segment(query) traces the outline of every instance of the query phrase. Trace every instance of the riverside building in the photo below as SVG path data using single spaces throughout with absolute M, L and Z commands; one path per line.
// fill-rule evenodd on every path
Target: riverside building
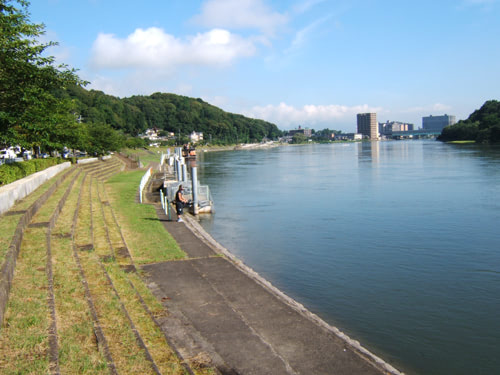
M 404 132 L 413 131 L 414 129 L 414 125 L 410 123 L 406 123 L 397 121 L 388 121 L 384 123 L 378 123 L 379 130 L 379 134 L 383 136 L 391 136 L 393 132 Z
M 456 122 L 456 117 L 445 114 L 441 116 L 432 116 L 432 115 L 422 118 L 422 126 L 424 130 L 432 131 L 436 131 L 438 132 L 442 131 L 444 127 L 455 124 Z
M 303 134 L 305 137 L 310 138 L 312 135 L 312 130 L 307 128 L 306 129 L 302 128 L 299 124 L 298 129 L 290 130 L 288 133 L 289 136 L 292 136 L 298 133 L 301 134 Z
M 361 113 L 357 115 L 357 132 L 370 139 L 375 140 L 379 138 L 377 118 L 376 117 L 376 113 Z

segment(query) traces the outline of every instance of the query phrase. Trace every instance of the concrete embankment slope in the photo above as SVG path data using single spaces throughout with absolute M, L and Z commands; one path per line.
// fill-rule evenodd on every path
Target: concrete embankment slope
M 0 215 L 9 210 L 13 206 L 15 202 L 25 197 L 31 193 L 44 183 L 56 175 L 63 170 L 67 169 L 71 166 L 71 162 L 66 162 L 48 168 L 21 179 L 5 186 L 0 187 Z
M 159 206 L 157 215 L 188 256 L 187 260 L 166 262 L 144 266 L 149 285 L 170 314 L 163 321 L 163 329 L 184 358 L 207 355 L 222 374 L 259 374 L 400 374 L 397 370 L 377 357 L 282 293 L 236 259 L 207 235 L 193 219 L 186 217 L 186 224 L 169 221 Z

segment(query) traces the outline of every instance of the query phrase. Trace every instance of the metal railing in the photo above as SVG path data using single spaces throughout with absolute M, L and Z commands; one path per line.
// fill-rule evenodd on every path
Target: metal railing
M 172 168 L 176 179 L 175 181 L 164 181 L 163 187 L 160 191 L 160 195 L 162 207 L 170 220 L 171 218 L 171 203 L 175 201 L 175 196 L 181 184 L 183 187 L 183 196 L 193 202 L 193 214 L 198 214 L 199 210 L 210 206 L 208 210 L 202 210 L 205 212 L 213 212 L 213 201 L 210 190 L 209 185 L 199 185 L 197 177 L 196 169 L 193 165 L 191 172 L 191 180 L 188 179 L 187 171 L 187 167 L 182 156 L 182 150 L 178 147 L 172 156 L 169 149 L 166 155 L 162 153 L 160 161 L 160 167 L 164 167 L 170 169 Z
M 150 167 L 147 171 L 142 178 L 140 183 L 139 190 L 140 203 L 143 203 L 143 197 L 144 189 L 152 174 L 152 168 Z
M 189 200 L 193 200 L 192 181 L 189 180 L 184 182 L 182 181 L 169 181 L 164 184 L 165 193 L 162 192 L 163 200 L 169 204 L 175 200 L 175 196 L 178 189 L 180 185 L 183 185 L 183 196 Z M 213 205 L 213 200 L 211 194 L 210 189 L 208 185 L 199 185 L 197 190 L 198 194 L 198 207 L 202 208 Z M 165 202 L 162 202 L 162 207 L 165 208 L 164 206 Z

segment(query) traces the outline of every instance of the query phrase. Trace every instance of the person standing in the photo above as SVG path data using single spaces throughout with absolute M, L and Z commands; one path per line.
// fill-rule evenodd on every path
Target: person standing
M 183 190 L 184 190 L 182 185 L 179 185 L 178 189 L 175 196 L 175 200 L 177 215 L 177 222 L 183 222 L 181 215 L 182 215 L 184 206 L 188 201 L 183 195 Z

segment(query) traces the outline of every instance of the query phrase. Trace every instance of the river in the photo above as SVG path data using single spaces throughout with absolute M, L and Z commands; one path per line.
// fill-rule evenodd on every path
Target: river
M 270 149 L 210 152 L 199 155 L 198 173 L 201 183 L 210 185 L 217 213 L 201 216 L 201 224 L 216 240 L 281 290 L 391 364 L 409 374 L 489 374 L 500 372 L 500 147 L 444 144 L 433 140 L 411 140 L 276 147 Z

